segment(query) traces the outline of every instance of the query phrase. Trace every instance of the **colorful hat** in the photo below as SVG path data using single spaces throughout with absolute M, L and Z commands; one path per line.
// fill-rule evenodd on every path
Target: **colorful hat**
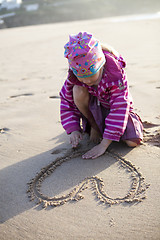
M 95 39 L 92 35 L 93 34 L 89 34 L 86 32 L 79 32 L 78 34 L 74 35 L 70 35 L 70 37 L 69 41 L 64 47 L 65 49 L 64 56 L 68 59 L 69 65 L 75 75 L 80 78 L 88 77 L 93 75 L 97 72 L 98 72 L 100 68 L 104 65 L 105 61 L 105 57 L 102 51 L 101 45 L 100 45 L 99 41 Z

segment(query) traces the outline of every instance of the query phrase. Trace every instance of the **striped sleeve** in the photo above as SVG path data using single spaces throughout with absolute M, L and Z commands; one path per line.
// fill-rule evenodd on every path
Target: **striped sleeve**
M 60 104 L 60 111 L 61 123 L 64 129 L 66 130 L 67 134 L 69 134 L 74 131 L 81 131 L 80 122 L 81 114 L 74 103 L 73 98 L 73 91 L 74 81 L 72 81 L 69 77 L 65 82 L 60 92 L 61 103 Z
M 126 128 L 127 123 L 128 119 L 129 112 L 130 106 L 130 101 L 128 97 L 128 91 L 127 82 L 123 87 L 123 89 L 116 85 L 113 85 L 110 89 L 110 102 L 109 100 L 110 106 L 110 112 L 106 118 L 105 121 L 105 128 L 103 136 L 103 138 L 109 139 L 115 141 L 119 141 L 121 136 L 122 136 Z

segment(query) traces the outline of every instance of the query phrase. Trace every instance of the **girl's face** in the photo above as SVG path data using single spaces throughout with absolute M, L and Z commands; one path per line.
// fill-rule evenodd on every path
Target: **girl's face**
M 98 85 L 101 80 L 103 68 L 103 66 L 97 73 L 89 77 L 81 78 L 79 78 L 77 77 L 80 82 L 84 83 L 89 86 Z

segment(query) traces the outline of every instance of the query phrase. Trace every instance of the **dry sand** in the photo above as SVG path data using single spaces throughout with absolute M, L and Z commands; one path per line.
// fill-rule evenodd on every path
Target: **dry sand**
M 42 240 L 59 239 L 129 239 L 133 240 L 142 239 L 160 240 L 160 174 L 160 150 L 159 146 L 160 114 L 159 108 L 160 102 L 159 94 L 160 88 L 159 78 L 160 74 L 160 61 L 159 57 L 160 51 L 160 35 L 158 31 L 160 20 L 148 20 L 113 23 L 105 19 L 65 23 L 1 30 L 0 35 L 0 130 L 0 240 L 7 240 L 35 239 Z M 111 147 L 139 169 L 146 181 L 150 186 L 146 191 L 147 199 L 139 203 L 121 203 L 111 207 L 100 203 L 89 188 L 83 191 L 84 199 L 77 202 L 70 201 L 60 207 L 42 209 L 41 205 L 36 206 L 34 202 L 30 202 L 26 194 L 27 184 L 41 169 L 66 153 L 70 148 L 67 137 L 60 123 L 59 112 L 59 102 L 58 93 L 66 76 L 67 63 L 63 56 L 63 46 L 68 39 L 68 34 L 82 30 L 90 31 L 99 39 L 112 45 L 128 60 L 127 70 L 130 88 L 135 102 L 135 109 L 145 123 L 145 135 L 144 144 L 132 150 L 121 144 L 115 144 Z M 64 195 L 68 193 L 84 179 L 88 177 L 96 176 L 103 179 L 105 192 L 113 198 L 125 196 L 131 187 L 131 179 L 130 174 L 120 167 L 117 160 L 110 155 L 106 154 L 95 160 L 82 160 L 80 156 L 70 160 L 60 166 L 43 182 L 41 190 L 48 197 Z

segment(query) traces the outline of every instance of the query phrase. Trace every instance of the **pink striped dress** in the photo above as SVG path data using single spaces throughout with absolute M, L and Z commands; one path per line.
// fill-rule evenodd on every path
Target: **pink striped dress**
M 85 84 L 78 81 L 78 80 L 71 70 L 69 70 L 67 78 L 60 92 L 61 101 L 60 108 L 61 122 L 63 127 L 69 135 L 72 131 L 81 131 L 80 119 L 82 118 L 84 125 L 83 125 L 85 130 L 86 120 L 79 111 L 74 103 L 73 98 L 73 86 L 76 85 L 82 86 L 87 88 L 90 95 L 90 102 L 89 107 L 103 135 L 103 138 L 109 139 L 114 141 L 118 141 L 121 139 L 138 139 L 142 140 L 143 136 L 143 127 L 140 119 L 138 115 L 133 112 L 133 104 L 131 95 L 129 94 L 129 90 L 125 72 L 123 68 L 127 65 L 124 60 L 121 56 L 116 57 L 109 52 L 103 51 L 106 59 L 106 63 L 105 63 L 101 81 L 97 87 L 89 86 Z

